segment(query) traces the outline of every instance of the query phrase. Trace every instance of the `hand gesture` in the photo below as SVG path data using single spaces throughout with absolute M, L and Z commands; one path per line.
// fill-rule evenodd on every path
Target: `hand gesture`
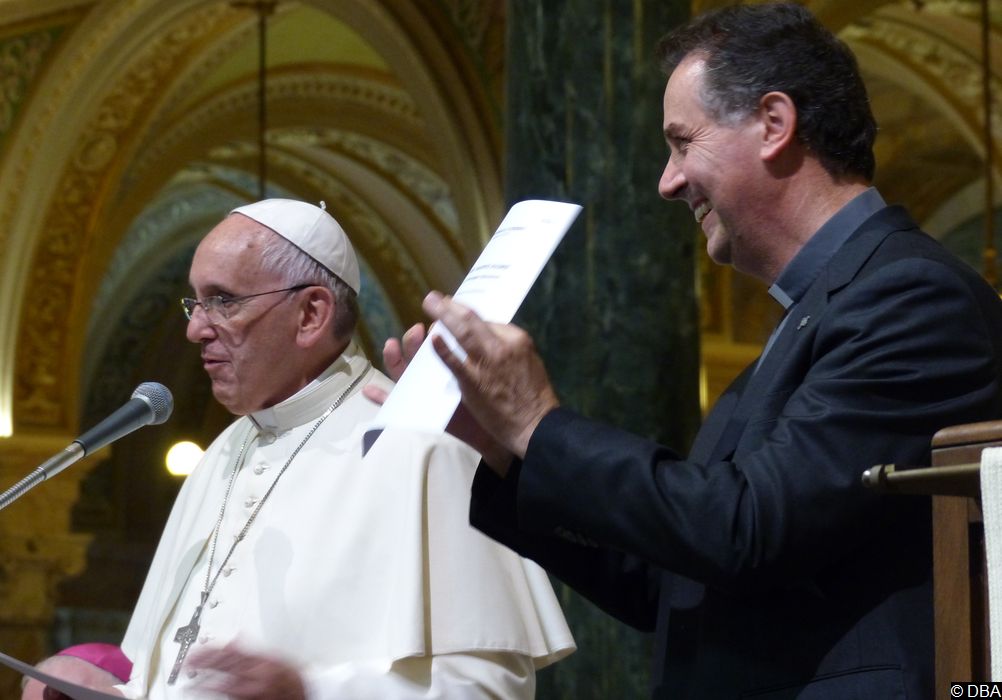
M 481 451 L 486 462 L 501 475 L 505 474 L 512 455 L 524 457 L 532 433 L 545 414 L 560 405 L 541 359 L 536 351 L 531 338 L 525 331 L 511 324 L 486 323 L 472 310 L 436 292 L 432 292 L 424 299 L 423 308 L 434 319 L 440 322 L 450 331 L 468 356 L 462 361 L 449 348 L 443 338 L 432 333 L 432 343 L 437 353 L 457 378 L 463 397 L 463 405 L 473 419 L 472 423 L 489 443 L 483 446 L 491 452 Z
M 274 657 L 252 654 L 239 649 L 233 642 L 221 648 L 201 650 L 191 656 L 186 665 L 205 679 L 198 683 L 199 690 L 216 693 L 241 700 L 273 700 L 278 697 L 287 700 L 305 700 L 305 686 L 297 668 Z

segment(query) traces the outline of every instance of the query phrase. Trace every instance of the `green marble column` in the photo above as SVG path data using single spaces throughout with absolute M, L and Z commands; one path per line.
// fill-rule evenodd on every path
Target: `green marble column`
M 508 22 L 506 141 L 506 195 L 509 203 L 533 197 L 579 202 L 586 208 L 530 294 L 516 321 L 532 333 L 564 403 L 586 414 L 685 450 L 698 424 L 698 320 L 694 296 L 696 227 L 686 207 L 660 200 L 656 186 L 667 155 L 661 129 L 664 78 L 652 54 L 658 37 L 688 17 L 689 2 L 678 0 L 510 0 Z M 599 700 L 647 697 L 651 638 L 617 622 L 564 586 L 557 588 L 578 643 L 578 653 L 539 675 L 539 699 Z

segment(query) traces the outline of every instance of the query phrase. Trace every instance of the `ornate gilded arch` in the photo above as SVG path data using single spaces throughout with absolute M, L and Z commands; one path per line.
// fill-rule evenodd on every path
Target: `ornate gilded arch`
M 229 51 L 252 39 L 253 18 L 224 3 L 186 0 L 168 4 L 134 0 L 93 5 L 67 39 L 17 133 L 0 187 L 0 214 L 15 223 L 2 259 L 5 291 L 21 314 L 0 314 L 0 416 L 14 415 L 19 427 L 71 429 L 80 421 L 76 393 L 84 384 L 79 349 L 85 345 L 92 302 L 110 259 L 131 224 L 183 172 L 216 164 L 249 172 L 253 171 L 253 84 L 247 75 L 192 103 L 191 91 L 207 81 Z M 434 3 L 424 8 L 372 2 L 289 2 L 280 11 L 294 14 L 307 6 L 332 15 L 370 42 L 390 70 L 326 65 L 285 67 L 270 74 L 269 103 L 272 117 L 268 135 L 273 182 L 277 188 L 328 201 L 358 234 L 358 247 L 384 285 L 399 318 L 416 318 L 419 298 L 428 287 L 453 285 L 492 229 L 501 212 L 497 114 L 491 107 L 490 83 L 470 62 L 463 40 L 491 35 L 461 3 Z M 472 35 L 448 38 L 445 30 L 458 26 Z M 44 296 L 27 292 L 45 288 Z

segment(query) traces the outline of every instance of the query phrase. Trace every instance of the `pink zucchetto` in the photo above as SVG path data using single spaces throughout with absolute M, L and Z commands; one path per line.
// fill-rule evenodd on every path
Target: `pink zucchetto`
M 118 646 L 105 643 L 83 643 L 60 650 L 56 655 L 63 656 L 72 656 L 88 662 L 112 674 L 123 682 L 127 682 L 130 678 L 132 663 L 124 654 Z

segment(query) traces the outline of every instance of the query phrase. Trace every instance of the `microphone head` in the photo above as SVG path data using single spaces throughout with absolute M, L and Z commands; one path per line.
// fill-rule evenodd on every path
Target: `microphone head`
M 173 409 L 173 398 L 171 392 L 162 384 L 155 382 L 144 382 L 137 387 L 131 397 L 143 400 L 149 405 L 153 413 L 153 418 L 148 424 L 155 425 L 163 423 L 170 417 Z

